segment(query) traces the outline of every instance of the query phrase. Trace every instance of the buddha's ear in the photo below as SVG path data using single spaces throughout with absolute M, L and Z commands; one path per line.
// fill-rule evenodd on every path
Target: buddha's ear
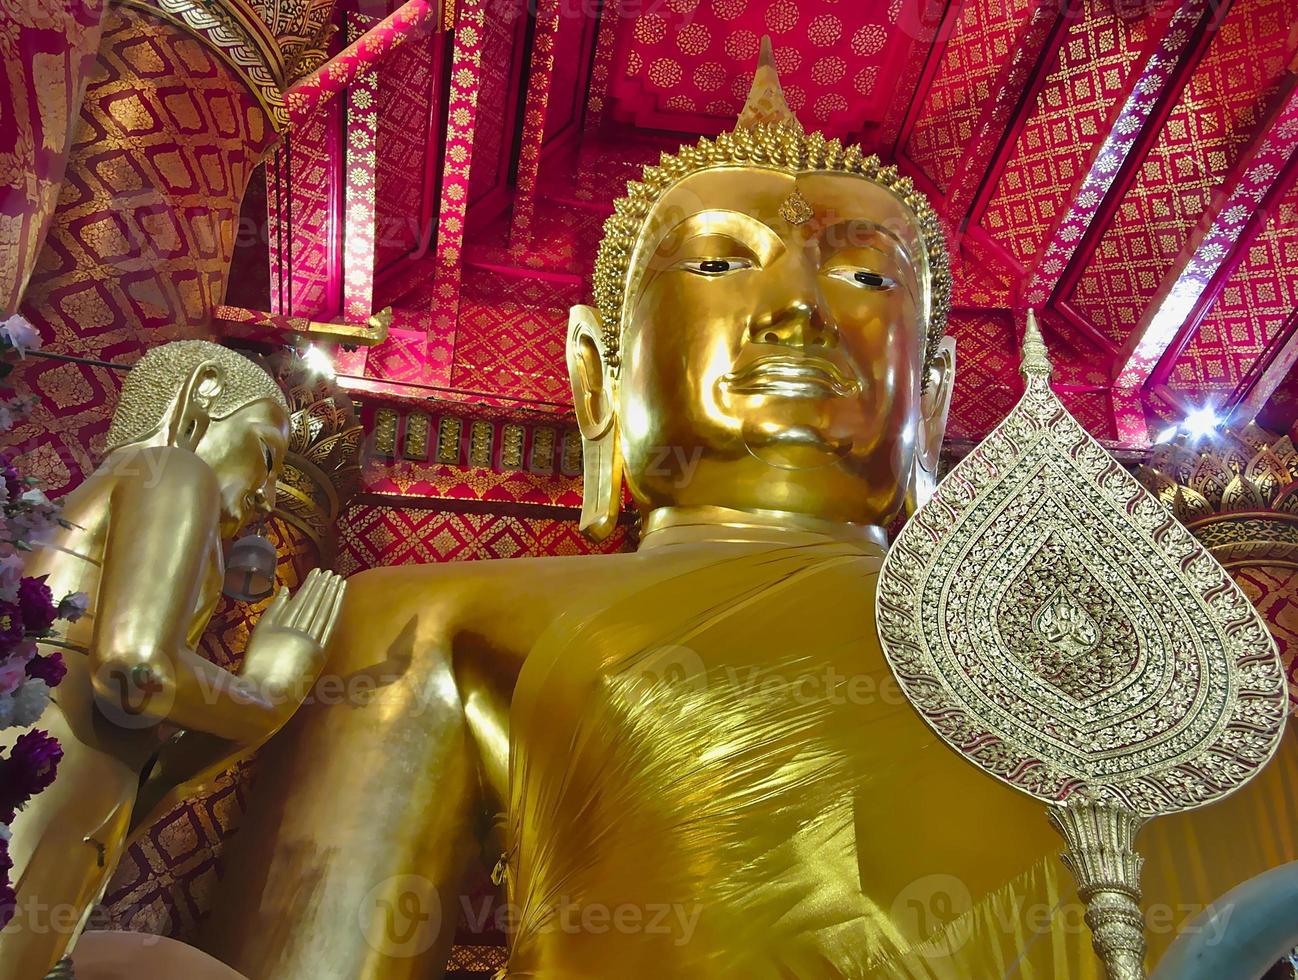
M 566 353 L 576 416 L 583 443 L 583 502 L 579 528 L 597 542 L 606 538 L 616 526 L 622 498 L 622 477 L 618 427 L 616 421 L 617 390 L 615 373 L 610 369 L 598 312 L 590 306 L 571 307 Z
M 914 467 L 907 496 L 907 511 L 912 514 L 928 500 L 936 488 L 940 454 L 947 424 L 955 377 L 955 338 L 946 335 L 941 341 L 937 351 L 927 369 L 927 385 L 921 400 Z
M 225 388 L 227 381 L 225 369 L 216 361 L 208 360 L 197 365 L 184 380 L 174 403 L 167 423 L 166 444 L 194 451 L 211 422 L 213 409 Z

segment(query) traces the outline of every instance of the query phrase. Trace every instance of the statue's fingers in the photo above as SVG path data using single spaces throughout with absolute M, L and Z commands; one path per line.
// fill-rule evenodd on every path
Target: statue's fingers
M 275 625 L 283 618 L 289 599 L 289 589 L 285 586 L 281 586 L 263 613 L 260 621 L 269 625 Z
M 318 594 L 320 576 L 319 569 L 312 569 L 307 575 L 296 593 L 293 597 L 282 625 L 289 628 L 303 629 L 305 624 L 309 622 L 315 599 Z
M 329 600 L 322 604 L 321 611 L 313 625 L 313 634 L 322 646 L 326 644 L 339 616 L 346 588 L 346 581 L 340 576 L 334 575 L 329 586 Z
M 328 594 L 329 573 L 314 568 L 308 577 L 310 584 L 310 592 L 305 597 L 300 597 L 301 601 L 294 618 L 293 627 L 309 634 L 318 611 Z

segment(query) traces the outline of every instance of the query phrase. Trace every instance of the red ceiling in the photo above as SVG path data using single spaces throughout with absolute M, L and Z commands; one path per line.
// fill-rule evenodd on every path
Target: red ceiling
M 795 0 L 605 0 L 602 15 L 589 0 L 507 0 L 459 0 L 456 31 L 412 40 L 379 68 L 376 157 L 329 147 L 355 143 L 356 109 L 343 107 L 294 136 L 293 153 L 318 167 L 294 223 L 292 312 L 324 318 L 337 314 L 349 238 L 376 225 L 374 307 L 392 303 L 398 315 L 390 339 L 379 348 L 339 357 L 349 386 L 386 394 L 524 403 L 550 411 L 567 411 L 562 346 L 568 305 L 589 299 L 587 281 L 603 218 L 627 179 L 681 141 L 730 127 L 745 94 L 762 33 L 771 34 L 789 101 L 806 127 L 854 140 L 894 161 L 928 191 L 947 220 L 955 253 L 958 383 L 951 434 L 976 439 L 998 420 L 1018 393 L 1016 339 L 1028 301 L 1043 309 L 1062 394 L 1083 423 L 1114 445 L 1136 446 L 1204 401 L 1248 415 L 1262 410 L 1269 423 L 1287 422 L 1287 377 L 1298 354 L 1298 94 L 1298 0 Z M 350 171 L 371 166 L 376 190 L 372 212 L 339 205 Z

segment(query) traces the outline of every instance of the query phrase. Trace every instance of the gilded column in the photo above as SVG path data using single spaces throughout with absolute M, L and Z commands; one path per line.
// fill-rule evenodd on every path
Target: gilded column
M 85 87 L 95 61 L 105 0 L 87 0 L 69 5 L 58 0 L 6 0 L 0 7 L 0 57 L 7 95 L 0 107 L 0 246 L 0 320 L 14 313 L 29 279 L 57 201 Z

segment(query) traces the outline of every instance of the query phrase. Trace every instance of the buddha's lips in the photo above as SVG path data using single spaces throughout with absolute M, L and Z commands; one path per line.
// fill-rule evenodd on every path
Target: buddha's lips
M 778 354 L 763 356 L 724 377 L 723 382 L 732 392 L 743 394 L 807 394 L 819 389 L 840 397 L 856 395 L 860 389 L 860 384 L 849 378 L 838 365 L 826 358 L 811 354 Z

